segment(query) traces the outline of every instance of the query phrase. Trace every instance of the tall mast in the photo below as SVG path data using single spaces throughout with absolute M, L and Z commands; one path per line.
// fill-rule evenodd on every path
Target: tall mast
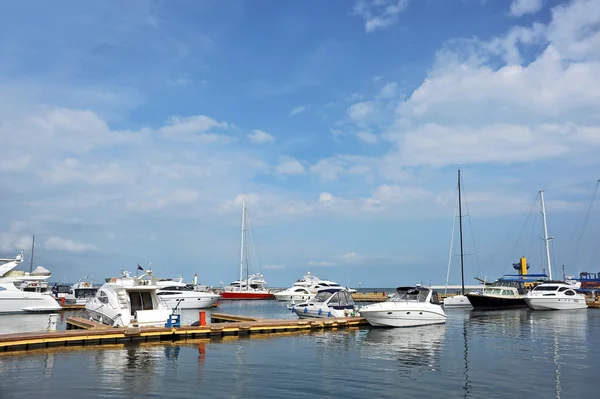
M 248 250 L 248 237 L 245 238 L 244 245 L 245 260 L 246 268 L 246 291 L 249 291 L 250 286 L 249 285 L 249 271 Z M 247 234 L 248 229 L 247 220 L 247 209 L 244 201 L 244 234 Z
M 551 281 L 552 279 L 552 273 L 550 255 L 549 242 L 554 237 L 548 237 L 547 223 L 546 218 L 546 212 L 544 198 L 543 190 L 539 191 L 541 203 L 541 212 L 543 217 L 543 221 L 544 237 L 543 239 L 545 243 L 546 254 L 548 270 L 548 275 Z
M 34 254 L 35 238 L 35 234 L 33 237 L 32 243 L 32 247 L 30 263 L 30 270 L 29 272 L 31 273 L 33 269 Z
M 242 211 L 241 232 L 241 237 L 240 258 L 240 273 L 239 277 L 240 285 L 243 278 L 243 268 L 244 254 L 244 250 L 245 218 L 245 197 L 242 202 Z
M 462 211 L 461 188 L 461 180 L 460 169 L 458 169 L 458 187 L 459 209 L 459 218 L 460 240 L 460 248 L 461 270 L 461 292 L 463 296 L 465 294 L 464 281 L 464 263 L 463 240 L 462 217 Z

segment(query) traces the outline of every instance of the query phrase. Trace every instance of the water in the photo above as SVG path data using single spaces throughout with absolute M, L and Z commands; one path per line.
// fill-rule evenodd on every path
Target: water
M 219 340 L 196 340 L 184 342 L 59 349 L 0 355 L 0 398 L 123 398 L 181 398 L 198 397 L 229 398 L 333 397 L 356 398 L 395 398 L 407 396 L 457 398 L 577 398 L 598 396 L 595 380 L 600 364 L 600 311 L 592 309 L 569 312 L 535 312 L 525 309 L 491 312 L 448 310 L 447 325 L 402 329 L 374 329 L 368 328 L 310 333 L 285 333 L 274 336 L 258 335 L 245 338 L 229 337 Z M 274 301 L 244 302 L 224 302 L 216 311 L 265 317 L 296 318 L 282 303 Z

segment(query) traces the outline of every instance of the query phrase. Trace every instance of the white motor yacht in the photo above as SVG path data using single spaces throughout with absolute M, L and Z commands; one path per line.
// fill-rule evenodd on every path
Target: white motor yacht
M 274 293 L 275 298 L 280 301 L 291 301 L 312 299 L 320 289 L 327 288 L 341 288 L 339 284 L 335 282 L 327 280 L 322 280 L 308 272 L 308 273 L 294 283 L 290 288 Z
M 445 298 L 444 297 L 443 304 L 444 308 L 450 308 L 448 307 L 457 308 L 471 308 L 473 307 L 470 302 L 466 295 L 460 294 L 456 294 L 458 295 L 449 296 Z
M 373 326 L 402 327 L 410 327 L 445 323 L 447 317 L 439 302 L 436 292 L 424 287 L 418 286 L 412 286 L 410 287 L 399 287 L 391 298 L 384 302 L 373 304 L 360 308 L 359 313 L 363 317 Z
M 221 297 L 221 295 L 210 292 L 195 290 L 194 285 L 192 284 L 186 284 L 181 281 L 171 280 L 164 280 L 156 282 L 160 289 L 158 290 L 157 294 L 171 309 L 202 309 L 212 307 Z
M 351 294 L 346 290 L 340 287 L 334 288 L 322 288 L 312 300 L 299 303 L 292 306 L 292 311 L 296 313 L 300 318 L 314 318 L 343 317 L 354 316 L 357 309 Z
M 546 282 L 535 287 L 530 292 L 526 294 L 524 300 L 529 307 L 534 310 L 565 310 L 582 309 L 587 308 L 586 298 L 584 294 L 577 292 L 577 286 L 560 282 Z
M 133 278 L 126 272 L 122 272 L 122 277 L 108 279 L 107 283 L 100 287 L 95 296 L 86 303 L 85 308 L 91 318 L 105 324 L 122 327 L 135 326 L 164 326 L 172 313 L 172 309 L 161 300 L 157 294 L 159 288 L 151 271 L 146 271 L 142 276 Z
M 0 313 L 46 312 L 55 312 L 61 309 L 60 305 L 56 301 L 48 292 L 48 286 L 45 280 L 50 277 L 50 274 L 40 274 L 26 273 L 12 270 L 24 259 L 22 253 L 13 259 L 0 259 Z M 23 290 L 18 288 L 22 286 Z

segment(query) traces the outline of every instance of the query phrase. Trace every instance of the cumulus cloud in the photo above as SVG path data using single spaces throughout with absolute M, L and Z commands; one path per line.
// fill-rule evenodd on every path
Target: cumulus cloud
M 526 14 L 532 14 L 537 12 L 542 9 L 543 4 L 543 0 L 513 0 L 510 7 L 510 14 L 513 16 L 518 17 L 522 16 Z
M 378 136 L 368 131 L 361 131 L 357 133 L 356 132 L 356 137 L 361 141 L 365 143 L 373 145 L 378 143 L 380 141 L 379 140 Z
M 357 0 L 353 8 L 354 14 L 362 17 L 365 21 L 365 30 L 367 33 L 372 32 L 378 29 L 385 29 L 397 23 L 399 16 L 406 8 L 408 4 L 408 0 Z
M 44 248 L 48 250 L 52 250 L 68 252 L 73 252 L 80 253 L 84 252 L 97 251 L 99 250 L 95 245 L 78 242 L 68 239 L 56 236 L 52 236 L 45 240 Z
M 286 175 L 284 174 L 291 175 L 299 175 L 304 173 L 305 171 L 304 167 L 298 160 L 294 159 L 289 159 L 285 158 L 275 167 L 275 171 L 279 174 Z
M 251 133 L 247 135 L 251 142 L 256 143 L 265 143 L 274 142 L 276 138 L 272 135 L 262 130 L 255 129 Z
M 296 115 L 301 113 L 305 111 L 306 110 L 306 106 L 296 106 L 290 111 L 290 115 Z
M 382 99 L 388 99 L 395 98 L 397 95 L 397 83 L 395 82 L 388 82 L 380 91 L 378 97 Z

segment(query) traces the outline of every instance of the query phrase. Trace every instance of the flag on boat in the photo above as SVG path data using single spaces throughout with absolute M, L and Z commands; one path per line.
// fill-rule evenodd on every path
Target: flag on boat
M 137 270 L 143 270 L 141 271 L 145 270 L 139 265 L 141 264 L 137 264 Z

